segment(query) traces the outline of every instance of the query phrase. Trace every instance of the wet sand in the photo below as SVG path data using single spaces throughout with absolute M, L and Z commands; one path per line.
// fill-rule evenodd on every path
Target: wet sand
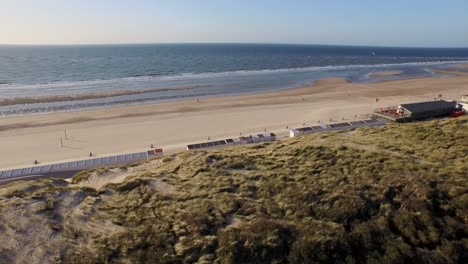
M 149 93 L 153 93 L 169 91 L 182 90 L 190 90 L 198 88 L 197 86 L 191 86 L 187 87 L 179 87 L 156 89 L 130 90 L 107 92 L 85 93 L 80 94 L 62 95 L 40 96 L 19 97 L 15 98 L 0 98 L 0 106 L 5 106 L 19 104 L 48 103 L 55 102 L 71 101 L 75 101 L 89 99 L 95 99 L 113 97 L 121 96 L 126 95 L 133 95 Z
M 321 122 L 352 120 L 365 117 L 375 108 L 402 103 L 431 100 L 442 92 L 444 99 L 456 99 L 468 92 L 468 75 L 457 73 L 450 77 L 401 80 L 364 84 L 351 83 L 347 80 L 339 78 L 324 79 L 305 87 L 274 92 L 236 96 L 229 96 L 203 99 L 198 102 L 194 100 L 138 105 L 105 109 L 34 116 L 0 118 L 0 168 L 11 168 L 19 166 L 31 166 L 36 158 L 40 163 L 64 160 L 86 158 L 91 151 L 97 156 L 146 150 L 152 144 L 170 152 L 182 151 L 186 144 L 206 141 L 209 136 L 212 140 L 264 132 L 265 130 L 287 135 L 287 127 L 298 127 L 305 123 L 309 125 Z M 61 147 L 60 138 L 63 137 L 64 147 Z M 67 140 L 63 131 L 67 130 Z
M 449 68 L 454 69 L 468 69 L 468 64 L 461 64 L 463 65 L 458 65 L 449 67 Z
M 369 77 L 373 78 L 378 77 L 382 77 L 397 76 L 401 74 L 403 72 L 401 71 L 383 71 L 379 72 L 374 72 L 370 74 L 369 73 Z

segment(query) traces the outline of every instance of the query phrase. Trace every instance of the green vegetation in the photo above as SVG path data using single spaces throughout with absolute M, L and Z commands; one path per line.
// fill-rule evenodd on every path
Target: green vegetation
M 35 183 L 14 183 L 0 188 L 0 238 L 3 242 L 16 236 L 21 242 L 21 234 L 41 223 L 56 237 L 52 240 L 44 240 L 39 236 L 29 241 L 37 262 L 57 261 L 75 263 L 468 263 L 468 117 L 409 124 L 395 124 L 384 127 L 318 134 L 269 144 L 238 147 L 202 152 L 186 152 L 164 160 L 162 166 L 128 178 L 122 183 L 107 185 L 99 190 L 75 187 L 61 180 L 40 181 Z M 25 260 L 20 249 L 6 244 L 0 246 L 0 260 Z M 87 178 L 87 172 L 74 177 L 74 183 Z M 19 215 L 16 222 L 8 215 Z

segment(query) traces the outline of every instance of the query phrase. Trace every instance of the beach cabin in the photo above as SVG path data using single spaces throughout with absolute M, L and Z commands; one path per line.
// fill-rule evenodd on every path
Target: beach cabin
M 402 104 L 398 106 L 395 106 L 384 108 L 374 110 L 373 116 L 396 122 L 408 122 L 430 118 L 446 116 L 449 116 L 453 111 L 457 111 L 457 102 L 453 101 L 436 100 L 436 101 L 421 102 L 417 103 Z
M 300 128 L 290 129 L 290 137 L 294 137 L 302 135 L 310 134 L 320 132 L 333 131 L 351 129 L 363 127 L 367 127 L 382 126 L 386 125 L 386 121 L 381 119 L 368 119 L 366 120 L 361 120 L 355 121 L 330 124 L 325 125 L 323 124 L 319 126 L 305 127 Z
M 261 134 L 257 135 L 251 135 L 250 137 L 252 141 L 251 143 L 260 143 L 261 137 L 260 139 Z
M 290 137 L 294 137 L 304 135 L 309 134 L 326 131 L 327 127 L 324 125 L 320 125 L 318 126 L 304 127 L 298 128 L 294 128 L 290 129 Z
M 157 149 L 148 150 L 147 153 L 149 158 L 158 157 L 162 157 L 164 155 L 163 152 L 162 148 L 155 148 Z
M 218 148 L 223 147 L 227 145 L 228 145 L 226 141 L 227 140 L 216 140 L 218 141 L 202 142 L 204 143 L 190 144 L 185 147 L 187 148 L 185 149 L 189 150 L 207 149 Z
M 386 125 L 387 122 L 385 120 L 381 119 L 368 119 L 366 120 L 354 121 L 348 122 L 351 124 L 351 128 L 369 127 L 382 126 Z
M 459 101 L 458 102 L 461 106 L 463 111 L 466 112 L 468 111 L 468 95 L 463 95 Z
M 239 137 L 240 140 L 240 144 L 248 144 L 253 143 L 253 141 L 251 137 L 251 136 L 247 137 Z
M 239 138 L 236 138 L 232 139 L 234 143 L 234 145 L 241 145 L 242 143 L 241 139 Z
M 235 145 L 235 140 L 230 138 L 231 139 L 226 139 L 225 142 L 226 142 L 226 146 L 231 146 Z
M 239 145 L 267 142 L 271 142 L 276 140 L 276 134 L 272 133 L 265 133 L 263 134 L 251 135 L 247 137 L 232 138 L 223 140 L 206 142 L 204 143 L 190 144 L 186 146 L 186 149 L 190 151 L 191 150 L 208 149 L 228 146 Z
M 276 134 L 274 133 L 269 133 L 269 138 L 270 142 L 276 141 Z
M 351 129 L 352 127 L 352 125 L 348 122 L 341 122 L 343 123 L 339 123 L 331 124 L 327 125 L 327 130 L 330 131 L 343 130 L 347 129 Z
M 134 153 L 112 156 L 88 159 L 45 165 L 22 168 L 12 170 L 0 171 L 0 181 L 9 180 L 16 178 L 38 176 L 71 176 L 76 173 L 83 170 L 104 167 L 130 164 L 142 161 L 148 159 L 148 152 L 141 152 L 137 153 Z
M 258 140 L 259 141 L 254 143 L 256 143 L 271 142 L 276 140 L 276 134 L 272 133 L 263 133 L 265 134 L 260 134 L 256 135 L 256 137 Z

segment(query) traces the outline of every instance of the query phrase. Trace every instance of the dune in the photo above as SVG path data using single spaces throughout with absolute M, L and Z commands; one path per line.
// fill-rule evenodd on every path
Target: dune
M 468 135 L 468 116 L 408 124 L 397 124 L 376 128 L 363 128 L 341 133 L 320 133 L 272 143 L 184 153 L 163 158 L 161 163 L 148 161 L 125 168 L 96 169 L 75 175 L 70 182 L 54 179 L 12 183 L 0 186 L 0 263 L 105 263 L 111 261 L 115 263 L 370 263 L 389 263 L 405 261 L 412 263 L 460 263 L 466 255 L 466 223 L 468 212 L 466 205 L 467 175 L 466 139 Z

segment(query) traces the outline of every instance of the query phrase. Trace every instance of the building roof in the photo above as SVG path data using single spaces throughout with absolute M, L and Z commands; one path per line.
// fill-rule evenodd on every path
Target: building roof
M 424 112 L 442 110 L 450 109 L 451 108 L 455 109 L 457 103 L 452 101 L 450 102 L 442 100 L 438 100 L 440 101 L 434 101 L 415 103 L 406 104 L 402 104 L 401 107 L 402 107 L 413 113 Z

